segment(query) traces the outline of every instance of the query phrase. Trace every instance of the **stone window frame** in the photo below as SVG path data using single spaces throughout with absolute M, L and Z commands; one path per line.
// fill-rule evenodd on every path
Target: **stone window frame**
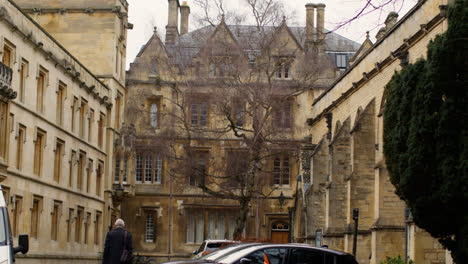
M 62 216 L 62 210 L 63 202 L 59 200 L 54 200 L 52 201 L 51 214 L 51 240 L 56 241 L 60 240 L 59 239 L 59 232 L 60 228 L 59 228 L 61 216 Z
M 102 216 L 102 212 L 97 210 L 95 212 L 95 218 L 94 222 L 95 226 L 94 231 L 94 244 L 96 245 L 100 245 L 101 238 L 100 240 L 101 234 Z
M 39 64 L 37 66 L 37 70 L 36 81 L 37 79 L 36 88 L 36 112 L 41 114 L 45 114 L 46 108 L 45 109 L 46 104 L 44 102 L 44 98 L 47 98 L 46 93 L 47 93 L 47 89 L 49 86 L 49 72 L 46 68 Z
M 24 146 L 22 146 L 26 143 L 27 139 L 27 127 L 21 123 L 17 122 L 16 125 L 16 131 L 15 138 L 17 141 L 16 151 L 15 162 L 16 169 L 21 171 L 23 166 L 23 154 Z
M 64 116 L 64 108 L 65 102 L 67 95 L 67 85 L 63 82 L 59 80 L 57 82 L 56 94 L 57 98 L 56 105 L 56 121 L 57 125 L 62 126 L 63 126 Z
M 34 142 L 34 164 L 33 171 L 34 175 L 41 177 L 42 175 L 43 164 L 44 152 L 47 145 L 47 131 L 43 130 L 36 126 L 35 130 L 33 142 Z
M 41 215 L 43 210 L 43 198 L 42 196 L 33 194 L 32 197 L 30 210 L 31 212 L 31 226 L 30 237 L 36 239 L 40 238 L 39 237 Z
M 27 80 L 29 76 L 29 61 L 22 57 L 21 59 L 21 63 L 19 66 L 18 73 L 19 71 L 19 85 L 18 96 L 19 100 L 21 103 L 25 103 L 26 83 Z
M 210 124 L 210 99 L 208 95 L 192 95 L 189 101 L 188 110 L 189 124 L 187 124 L 191 127 L 198 128 L 207 128 Z
M 287 186 L 286 187 L 290 186 L 291 182 L 291 164 L 292 166 L 291 158 L 289 153 L 280 153 L 282 154 L 275 155 L 273 159 L 272 180 L 272 185 L 274 186 L 283 187 Z M 285 172 L 285 167 L 287 163 L 287 183 L 285 180 L 286 173 Z M 278 179 L 278 182 L 275 180 Z
M 2 38 L 2 44 L 1 51 L 2 59 L 2 63 L 6 66 L 12 69 L 13 69 L 13 65 L 17 63 L 16 56 L 16 44 L 15 46 L 12 42 L 5 38 Z M 8 52 L 9 53 L 8 63 L 5 62 L 7 62 L 5 58 L 5 56 Z M 8 51 L 7 53 L 6 51 L 7 49 Z
M 63 158 L 65 155 L 65 141 L 57 137 L 55 138 L 54 151 L 53 149 L 54 155 L 54 171 L 53 178 L 55 182 L 59 183 L 62 175 L 62 168 Z

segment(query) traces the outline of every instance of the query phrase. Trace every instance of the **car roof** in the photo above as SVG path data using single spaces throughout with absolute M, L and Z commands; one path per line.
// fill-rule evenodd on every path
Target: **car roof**
M 226 240 L 212 240 L 208 239 L 210 240 L 206 240 L 203 242 L 210 243 L 215 243 L 230 242 L 238 242 L 240 241 L 228 240 L 224 239 Z
M 240 249 L 232 254 L 226 255 L 227 256 L 222 256 L 215 260 L 222 263 L 227 262 L 233 261 L 240 257 L 258 250 L 269 248 L 298 248 L 311 249 L 330 253 L 336 255 L 349 255 L 349 253 L 333 250 L 326 248 L 316 247 L 306 244 L 301 244 L 297 243 L 293 244 L 292 243 L 284 244 L 271 244 L 265 243 L 263 244 L 250 246 L 250 247 Z

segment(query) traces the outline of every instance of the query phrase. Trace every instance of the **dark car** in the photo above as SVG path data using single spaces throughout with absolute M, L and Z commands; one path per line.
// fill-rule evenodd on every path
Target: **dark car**
M 188 263 L 209 264 L 213 263 L 228 264 L 359 264 L 351 254 L 324 248 L 319 248 L 304 244 L 242 244 L 244 247 L 238 247 L 226 248 L 224 252 L 220 249 L 205 256 L 205 259 L 201 259 L 189 261 L 179 262 L 177 263 Z
M 229 254 L 224 255 L 214 260 L 215 263 L 230 264 L 356 264 L 358 263 L 352 255 L 348 253 L 332 250 L 325 248 L 319 248 L 304 244 L 262 244 L 252 246 L 235 251 Z

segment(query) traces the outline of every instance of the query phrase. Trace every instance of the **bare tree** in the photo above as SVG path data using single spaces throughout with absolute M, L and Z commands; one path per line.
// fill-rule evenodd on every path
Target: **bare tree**
M 172 178 L 180 182 L 179 186 L 194 185 L 210 196 L 237 201 L 240 206 L 233 237 L 239 237 L 244 230 L 250 203 L 255 197 L 269 197 L 277 187 L 290 182 L 289 163 L 297 160 L 300 141 L 294 139 L 301 133 L 294 128 L 294 103 L 297 97 L 312 90 L 321 81 L 334 78 L 334 68 L 325 54 L 321 54 L 315 49 L 306 50 L 286 25 L 286 17 L 281 18 L 282 7 L 277 0 L 245 0 L 256 23 L 252 26 L 229 25 L 225 23 L 223 0 L 214 1 L 221 16 L 221 22 L 215 26 L 208 10 L 208 1 L 198 0 L 206 15 L 203 20 L 209 25 L 181 39 L 176 43 L 166 47 L 167 52 L 155 51 L 155 58 L 148 61 L 147 68 L 153 68 L 156 62 L 161 71 L 155 79 L 156 85 L 168 87 L 168 92 L 158 94 L 161 103 L 167 108 L 157 116 L 147 115 L 148 107 L 141 104 L 141 98 L 148 98 L 154 95 L 154 90 L 141 90 L 131 93 L 127 105 L 127 119 L 134 123 L 152 137 L 151 145 L 157 146 L 174 165 L 169 169 Z M 212 142 L 222 142 L 228 151 L 223 158 L 208 159 L 206 149 Z M 197 42 L 201 44 L 194 55 L 193 50 Z M 289 157 L 287 161 L 279 160 L 279 156 Z

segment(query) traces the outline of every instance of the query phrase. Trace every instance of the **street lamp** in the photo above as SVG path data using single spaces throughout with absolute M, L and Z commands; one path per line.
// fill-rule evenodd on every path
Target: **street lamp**
M 122 198 L 123 196 L 124 190 L 121 184 L 120 184 L 116 187 L 115 191 L 115 195 L 116 193 L 117 198 Z
M 280 195 L 278 198 L 280 206 L 280 208 L 281 210 L 284 203 L 285 199 L 285 197 L 283 193 L 282 191 Z

